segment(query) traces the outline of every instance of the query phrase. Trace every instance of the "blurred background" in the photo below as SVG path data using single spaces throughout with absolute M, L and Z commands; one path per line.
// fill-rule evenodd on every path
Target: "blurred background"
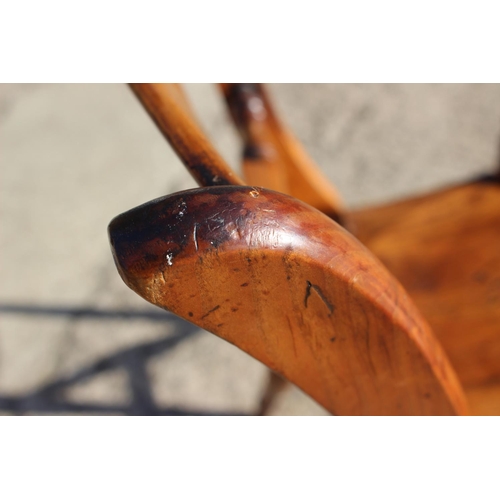
M 256 411 L 267 380 L 267 368 L 233 346 L 149 304 L 129 290 L 116 272 L 107 240 L 107 225 L 115 215 L 154 198 L 196 185 L 126 85 L 7 85 L 0 87 L 0 414 L 93 414 L 176 415 L 251 414 Z M 500 84 L 272 84 L 267 87 L 281 116 L 342 195 L 349 208 L 381 203 L 493 172 L 498 162 L 500 130 Z M 240 144 L 215 85 L 190 83 L 184 87 L 207 134 L 232 167 L 239 171 Z M 291 385 L 276 400 L 270 412 L 277 415 L 325 415 L 324 410 Z

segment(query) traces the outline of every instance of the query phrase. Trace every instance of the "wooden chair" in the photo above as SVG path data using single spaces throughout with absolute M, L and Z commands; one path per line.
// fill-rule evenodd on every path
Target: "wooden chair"
M 500 412 L 500 184 L 497 179 L 482 180 L 412 200 L 355 212 L 346 212 L 336 193 L 277 117 L 261 85 L 224 84 L 220 86 L 244 143 L 243 170 L 248 185 L 232 172 L 199 128 L 180 87 L 172 84 L 135 84 L 131 87 L 202 188 L 181 192 L 155 200 L 116 217 L 108 227 L 116 266 L 126 284 L 147 300 L 174 313 L 231 342 L 301 388 L 334 415 L 441 415 L 486 414 Z

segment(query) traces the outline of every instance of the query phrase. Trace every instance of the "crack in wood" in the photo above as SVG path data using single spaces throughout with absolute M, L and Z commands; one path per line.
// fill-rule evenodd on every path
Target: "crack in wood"
M 210 310 L 204 315 L 200 318 L 203 319 L 204 319 L 209 315 L 220 308 L 220 305 L 218 305 L 216 306 Z
M 311 290 L 314 290 L 325 305 L 329 311 L 329 317 L 333 313 L 335 308 L 333 304 L 329 301 L 323 293 L 320 287 L 311 283 L 308 279 L 306 282 L 307 283 L 306 292 L 304 300 L 304 305 L 306 309 L 308 306 L 308 300 L 311 294 Z

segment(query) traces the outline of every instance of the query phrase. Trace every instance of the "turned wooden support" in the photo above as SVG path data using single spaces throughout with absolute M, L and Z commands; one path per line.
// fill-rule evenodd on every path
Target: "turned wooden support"
M 248 184 L 263 187 L 292 195 L 318 209 L 338 222 L 342 222 L 345 216 L 344 209 L 339 195 L 336 190 L 308 155 L 294 136 L 280 121 L 262 84 L 244 83 L 220 84 L 230 113 L 243 141 L 243 173 Z
M 136 83 L 129 85 L 160 130 L 172 146 L 190 173 L 201 186 L 224 185 L 241 185 L 245 184 L 230 168 L 212 145 L 194 119 L 181 88 L 176 84 L 152 83 Z

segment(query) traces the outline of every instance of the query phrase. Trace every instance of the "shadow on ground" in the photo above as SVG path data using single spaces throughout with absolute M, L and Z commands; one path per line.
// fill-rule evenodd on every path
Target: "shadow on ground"
M 85 317 L 107 320 L 138 318 L 168 323 L 174 327 L 175 335 L 159 340 L 142 344 L 122 350 L 88 365 L 67 377 L 62 377 L 26 394 L 13 397 L 5 397 L 0 394 L 0 410 L 21 414 L 26 412 L 87 414 L 92 413 L 135 415 L 170 415 L 174 416 L 193 415 L 242 415 L 242 413 L 228 411 L 223 413 L 176 406 L 161 407 L 156 404 L 152 394 L 151 383 L 146 370 L 147 363 L 152 357 L 173 349 L 181 343 L 200 332 L 197 327 L 171 314 L 162 311 L 148 312 L 124 310 L 101 310 L 88 308 L 45 307 L 8 304 L 0 304 L 0 313 L 7 314 L 54 316 L 71 316 L 76 319 Z M 124 405 L 81 404 L 65 401 L 64 392 L 74 385 L 111 370 L 124 369 L 127 374 L 132 396 L 130 404 Z

